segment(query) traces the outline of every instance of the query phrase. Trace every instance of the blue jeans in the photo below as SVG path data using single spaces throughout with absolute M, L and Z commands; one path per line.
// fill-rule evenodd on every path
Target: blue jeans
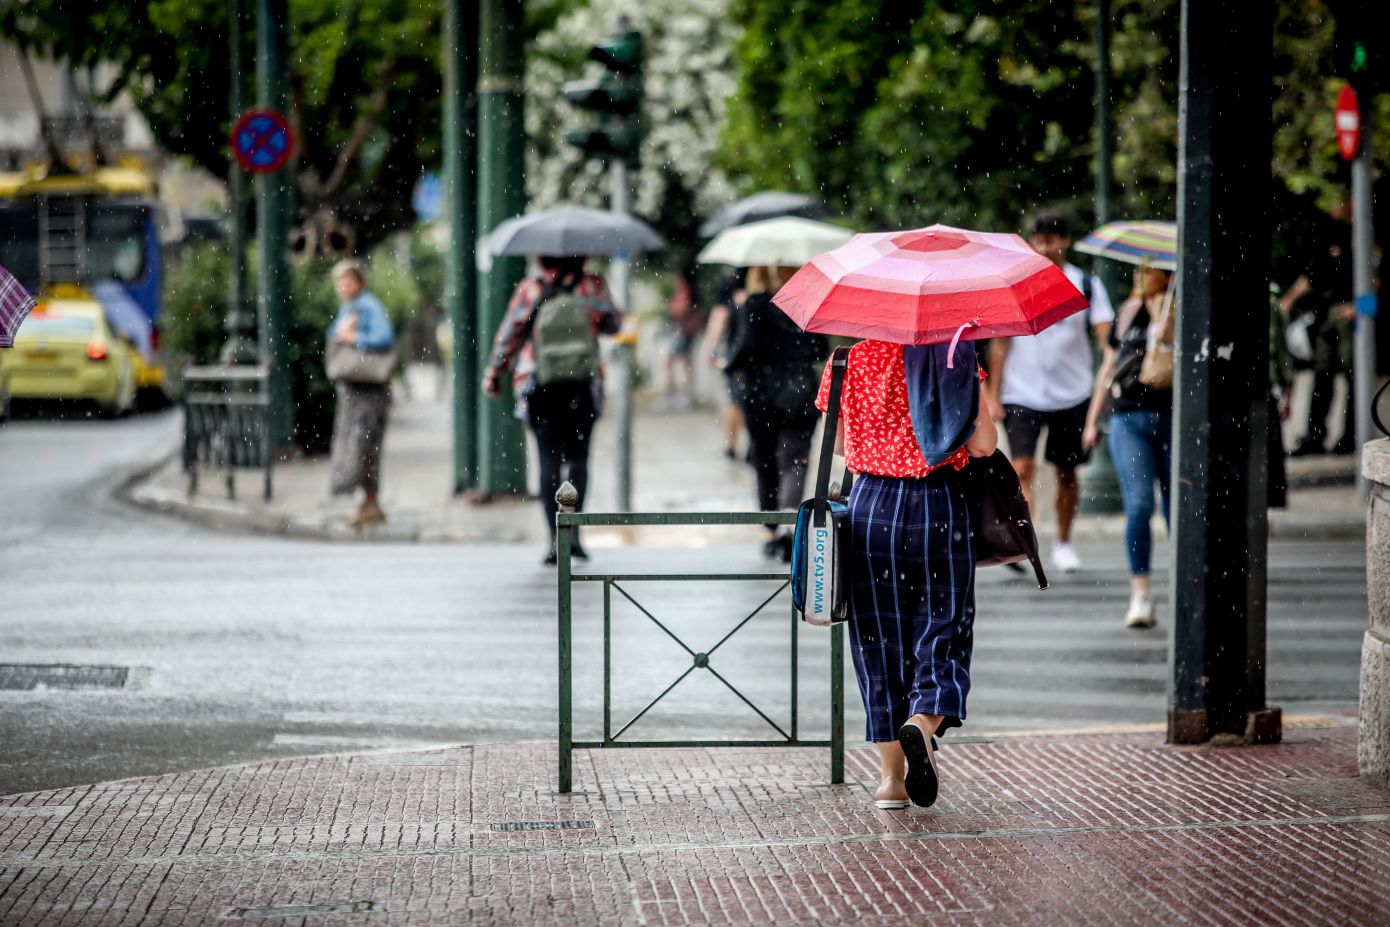
M 1137 410 L 1112 413 L 1110 421 L 1109 447 L 1116 469 L 1126 515 L 1126 543 L 1132 575 L 1149 575 L 1152 543 L 1150 522 L 1154 511 L 1154 482 L 1159 482 L 1165 524 L 1170 526 L 1171 413 Z

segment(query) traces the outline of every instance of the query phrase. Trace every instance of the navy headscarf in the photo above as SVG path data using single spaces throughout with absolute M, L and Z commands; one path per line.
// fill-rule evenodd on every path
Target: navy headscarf
M 902 347 L 911 420 L 915 436 L 926 463 L 933 467 L 941 465 L 970 438 L 974 431 L 979 401 L 979 379 L 974 341 L 963 341 L 955 345 L 941 344 Z M 956 350 L 954 362 L 950 364 L 952 347 Z

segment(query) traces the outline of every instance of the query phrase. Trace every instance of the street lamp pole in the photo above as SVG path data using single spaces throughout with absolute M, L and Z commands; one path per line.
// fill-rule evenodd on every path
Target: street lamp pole
M 246 187 L 244 171 L 233 157 L 229 157 L 228 184 L 230 221 L 229 225 L 230 247 L 229 304 L 225 325 L 228 338 L 219 357 L 224 364 L 254 364 L 260 359 L 254 316 L 248 314 L 246 294 L 247 279 L 245 229 Z M 242 0 L 231 0 L 229 22 L 229 106 L 232 123 L 240 117 L 243 107 L 242 27 L 244 18 Z
M 257 185 L 259 263 L 258 300 L 262 359 L 270 366 L 271 438 L 273 447 L 286 447 L 291 440 L 294 424 L 292 391 L 290 286 L 287 258 L 288 241 L 293 205 L 289 165 L 279 170 L 259 175 Z M 259 0 L 257 23 L 258 64 L 258 105 L 286 116 L 288 107 L 287 55 L 288 17 L 287 0 Z
M 1250 334 L 1267 332 L 1270 240 L 1271 118 L 1273 15 L 1271 8 L 1235 0 L 1182 0 L 1179 132 L 1177 326 L 1174 427 L 1172 589 L 1168 742 L 1196 744 L 1225 733 L 1252 742 L 1277 742 L 1281 736 L 1280 711 L 1265 704 L 1267 508 L 1268 342 Z
M 474 139 L 476 113 L 473 107 L 476 61 L 477 26 L 472 5 L 461 0 L 446 0 L 443 37 L 445 102 L 444 119 L 444 162 L 447 218 L 451 242 L 445 252 L 445 299 L 452 330 L 453 490 L 457 496 L 475 485 L 478 474 L 479 353 L 474 308 L 477 300 L 475 248 L 476 240 L 476 154 Z
M 483 0 L 479 5 L 478 138 L 478 230 L 485 234 L 505 220 L 521 214 L 525 210 L 523 95 L 524 56 L 522 0 Z M 476 486 L 480 500 L 499 494 L 524 492 L 526 485 L 526 462 L 524 436 L 509 402 L 489 400 L 478 390 L 478 462 Z M 524 260 L 516 257 L 497 257 L 480 277 L 475 327 L 478 365 L 486 364 L 492 336 L 501 323 L 510 294 L 524 274 Z

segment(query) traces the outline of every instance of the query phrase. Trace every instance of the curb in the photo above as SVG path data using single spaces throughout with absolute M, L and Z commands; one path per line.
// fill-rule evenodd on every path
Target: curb
M 191 502 L 186 493 L 161 491 L 146 484 L 178 459 L 179 450 L 176 446 L 154 460 L 134 467 L 116 480 L 112 496 L 133 507 L 224 532 L 279 537 L 289 539 L 339 543 L 469 544 L 486 543 L 533 545 L 539 542 L 526 534 L 499 534 L 494 530 L 461 530 L 452 528 L 382 525 L 363 531 L 338 525 L 329 526 L 271 512 L 249 510 L 235 503 L 203 497 Z M 1366 538 L 1364 516 L 1303 521 L 1282 518 L 1277 510 L 1270 515 L 1268 536 L 1272 540 L 1360 540 Z M 1123 538 L 1125 525 L 1123 515 L 1080 516 L 1075 524 L 1075 535 L 1082 540 L 1114 540 Z M 1040 533 L 1047 534 L 1048 525 L 1040 525 Z M 1328 481 L 1307 484 L 1326 487 Z

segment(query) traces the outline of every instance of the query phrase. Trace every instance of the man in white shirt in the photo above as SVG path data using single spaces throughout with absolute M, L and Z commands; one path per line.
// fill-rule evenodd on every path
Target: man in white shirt
M 1057 540 L 1052 552 L 1052 563 L 1064 572 L 1075 572 L 1082 564 L 1071 542 L 1071 529 L 1080 498 L 1076 468 L 1088 458 L 1081 440 L 1093 386 L 1092 352 L 1087 330 L 1089 325 L 1098 345 L 1105 345 L 1115 312 L 1100 280 L 1065 261 L 1072 240 L 1069 224 L 1061 214 L 1045 210 L 1033 217 L 1028 234 L 1033 248 L 1057 265 L 1089 300 L 1088 311 L 1073 315 L 1035 335 L 991 340 L 987 389 L 995 416 L 1004 422 L 1013 462 L 1029 502 L 1033 506 L 1032 480 L 1036 469 L 1035 455 L 1042 428 L 1047 427 L 1045 459 L 1056 467 Z

